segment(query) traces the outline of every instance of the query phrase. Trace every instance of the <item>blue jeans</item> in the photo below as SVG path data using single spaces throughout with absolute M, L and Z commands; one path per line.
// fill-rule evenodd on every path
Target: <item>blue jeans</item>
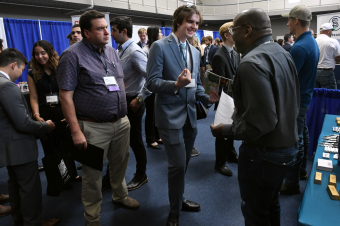
M 254 147 L 243 143 L 239 149 L 238 178 L 242 202 L 241 207 L 246 226 L 280 226 L 280 211 L 279 192 L 284 178 L 291 169 L 298 151 L 296 145 L 281 149 L 273 149 Z
M 333 89 L 337 89 L 336 79 L 335 78 L 334 71 L 332 70 L 328 71 L 322 70 L 317 70 L 317 76 L 315 86 L 315 88 L 320 88 Z
M 300 175 L 300 171 L 306 170 L 307 162 L 307 158 L 309 142 L 309 135 L 308 128 L 306 125 L 306 114 L 308 110 L 308 107 L 300 107 L 299 114 L 297 119 L 298 131 L 299 138 L 298 145 L 298 152 L 296 157 L 296 161 L 292 169 L 287 175 L 284 181 L 285 184 L 292 187 L 299 186 Z

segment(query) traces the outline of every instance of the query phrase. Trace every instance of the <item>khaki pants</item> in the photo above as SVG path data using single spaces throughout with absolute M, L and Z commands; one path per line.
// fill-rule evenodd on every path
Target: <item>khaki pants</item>
M 110 179 L 112 190 L 112 200 L 117 201 L 124 200 L 128 194 L 125 178 L 125 174 L 128 162 L 129 156 L 130 124 L 128 119 L 126 116 L 113 123 L 98 123 L 78 120 L 78 123 L 88 143 L 104 149 L 103 162 L 107 157 L 110 165 L 109 169 L 110 175 Z M 102 201 L 102 172 L 94 169 L 83 164 L 82 168 L 83 172 L 82 187 L 82 200 L 85 210 L 84 216 L 87 222 L 94 222 L 99 221 Z

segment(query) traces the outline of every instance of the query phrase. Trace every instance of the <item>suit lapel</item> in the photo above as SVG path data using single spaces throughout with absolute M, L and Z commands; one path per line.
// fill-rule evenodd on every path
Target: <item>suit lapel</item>
M 195 64 L 194 66 L 194 62 L 193 58 L 194 60 L 193 56 L 194 50 L 193 52 L 194 47 L 190 45 L 188 41 L 187 40 L 187 44 L 189 48 L 188 47 L 190 54 L 191 68 L 191 72 L 192 74 Z
M 180 54 L 179 47 L 178 48 L 177 43 L 172 34 L 170 34 L 168 39 L 169 45 L 182 71 L 185 69 L 185 68 L 182 58 Z
M 236 73 L 234 72 L 236 72 L 231 59 L 230 56 L 229 52 L 227 50 L 224 46 L 220 47 L 222 48 L 227 58 L 231 69 L 234 74 Z M 236 62 L 235 60 L 235 64 L 236 66 Z

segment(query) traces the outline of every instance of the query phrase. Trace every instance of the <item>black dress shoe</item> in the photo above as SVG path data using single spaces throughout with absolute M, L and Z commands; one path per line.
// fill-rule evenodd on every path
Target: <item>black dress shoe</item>
M 179 226 L 179 215 L 175 215 L 170 212 L 168 218 L 167 217 L 167 222 L 166 226 Z
M 80 164 L 77 166 L 77 170 L 81 170 L 82 168 L 82 164 Z
M 307 180 L 308 178 L 308 176 L 307 171 L 301 171 L 300 174 L 300 180 Z
M 148 147 L 155 149 L 162 149 L 162 148 L 159 144 L 155 145 L 147 144 L 147 148 Z
M 227 176 L 232 176 L 233 173 L 232 172 L 226 165 L 224 165 L 220 167 L 215 166 L 215 170 L 221 174 Z
M 299 185 L 295 186 L 287 186 L 287 185 L 283 183 L 280 190 L 280 195 L 293 195 L 300 194 L 300 187 Z
M 134 177 L 127 185 L 128 191 L 134 190 L 137 189 L 148 181 L 147 175 L 144 173 L 145 174 L 141 176 L 137 174 L 136 173 Z
M 38 165 L 38 171 L 40 172 L 44 171 L 44 166 L 42 165 Z
M 183 201 L 182 204 L 182 209 L 180 210 L 185 211 L 192 212 L 196 212 L 200 210 L 200 205 L 197 203 L 187 200 L 185 201 Z

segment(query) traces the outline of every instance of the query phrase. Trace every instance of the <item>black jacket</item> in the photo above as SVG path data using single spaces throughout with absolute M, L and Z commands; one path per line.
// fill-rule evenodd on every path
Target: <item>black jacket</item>
M 212 60 L 214 56 L 217 51 L 217 47 L 213 45 L 209 45 L 211 46 L 209 51 L 208 58 L 209 64 L 212 64 Z M 208 47 L 205 47 L 204 52 L 203 60 L 203 64 L 204 68 L 206 66 L 207 50 Z

